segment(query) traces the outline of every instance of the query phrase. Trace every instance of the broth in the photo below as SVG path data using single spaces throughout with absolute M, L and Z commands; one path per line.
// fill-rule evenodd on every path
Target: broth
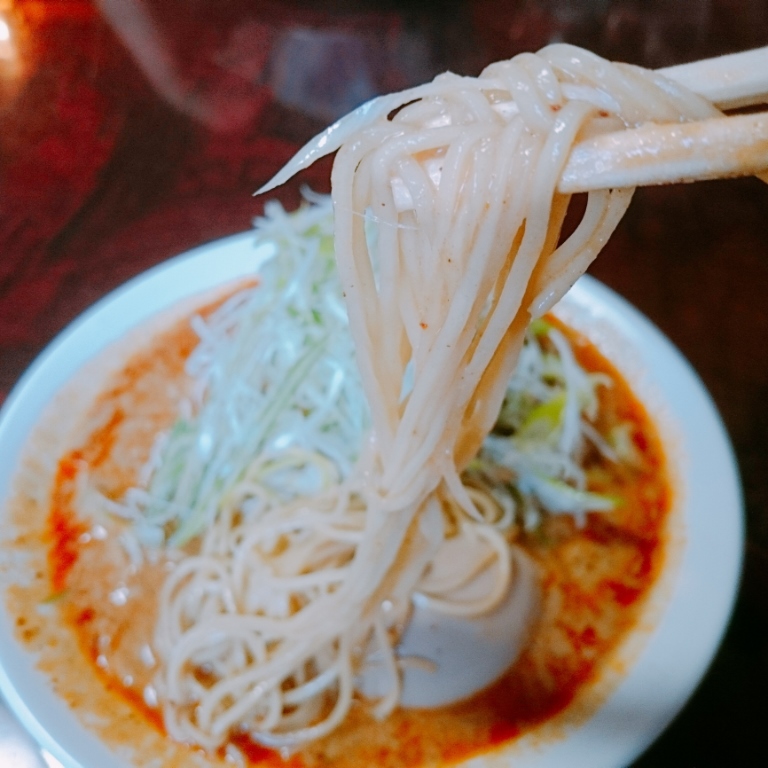
M 582 526 L 569 516 L 549 516 L 537 530 L 522 534 L 520 542 L 541 568 L 544 587 L 543 610 L 525 651 L 509 672 L 493 686 L 465 702 L 433 710 L 398 710 L 383 722 L 373 720 L 362 705 L 355 705 L 341 728 L 286 758 L 236 735 L 231 742 L 250 765 L 313 768 L 331 764 L 340 768 L 373 764 L 387 768 L 448 765 L 500 747 L 565 712 L 570 723 L 593 712 L 598 700 L 589 696 L 607 670 L 615 650 L 637 625 L 641 610 L 665 559 L 665 527 L 671 504 L 671 490 L 660 440 L 644 409 L 614 367 L 587 340 L 558 324 L 571 340 L 577 359 L 587 371 L 608 374 L 614 385 L 600 388 L 600 414 L 596 426 L 603 435 L 616 421 L 628 422 L 637 459 L 630 465 L 612 465 L 595 452 L 586 459 L 590 490 L 613 494 L 624 500 L 612 512 L 588 513 Z M 157 433 L 174 419 L 176 404 L 188 385 L 183 366 L 197 339 L 186 320 L 158 334 L 123 366 L 90 408 L 80 433 L 86 437 L 59 459 L 45 517 L 44 543 L 48 568 L 40 582 L 47 584 L 47 599 L 74 637 L 91 671 L 92 684 L 121 700 L 135 716 L 127 730 L 104 729 L 109 742 L 137 745 L 136 733 L 150 731 L 163 740 L 163 726 L 152 683 L 155 665 L 150 645 L 155 618 L 155 596 L 173 559 L 159 558 L 138 568 L 120 540 L 122 522 L 87 519 L 76 500 L 85 479 L 107 497 L 117 498 L 136 481 Z M 35 622 L 19 608 L 29 600 L 14 604 L 21 635 Z M 171 748 L 180 764 L 200 751 L 176 744 Z M 228 756 L 224 749 L 206 759 L 224 764 Z

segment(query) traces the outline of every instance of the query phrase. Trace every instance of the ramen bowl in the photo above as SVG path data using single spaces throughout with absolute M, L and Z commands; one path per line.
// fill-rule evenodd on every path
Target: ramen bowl
M 589 277 L 582 278 L 554 311 L 572 329 L 586 336 L 623 375 L 658 427 L 670 467 L 674 495 L 665 564 L 637 625 L 611 659 L 610 667 L 589 687 L 589 704 L 575 717 L 574 704 L 550 721 L 495 750 L 472 758 L 465 764 L 474 768 L 544 768 L 567 765 L 573 768 L 616 768 L 628 764 L 652 742 L 681 709 L 705 673 L 724 633 L 738 588 L 744 532 L 740 489 L 733 453 L 718 414 L 703 385 L 683 357 L 652 324 L 616 294 Z M 19 469 L 46 439 L 39 431 L 53 402 L 58 402 L 60 429 L 97 391 L 107 372 L 156 327 L 185 313 L 211 291 L 251 276 L 275 248 L 270 243 L 255 246 L 252 232 L 197 248 L 145 273 L 100 301 L 54 340 L 22 378 L 4 406 L 0 420 L 0 500 L 2 504 L 0 571 L 3 596 L 0 626 L 0 688 L 11 710 L 37 742 L 67 768 L 126 768 L 133 765 L 166 765 L 161 757 L 121 743 L 118 715 L 110 727 L 96 726 L 61 681 L 64 670 L 43 661 L 8 607 L 8 594 L 31 577 L 9 511 L 19 494 Z M 61 408 L 62 393 L 72 400 L 72 407 Z M 56 609 L 49 604 L 34 608 L 44 614 Z M 195 753 L 194 761 L 205 766 L 205 757 Z

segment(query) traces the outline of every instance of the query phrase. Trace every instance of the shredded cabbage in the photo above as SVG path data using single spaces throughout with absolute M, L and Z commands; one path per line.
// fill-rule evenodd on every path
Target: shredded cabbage
M 136 521 L 140 538 L 149 543 L 157 541 L 159 529 L 172 546 L 181 546 L 202 531 L 216 515 L 222 501 L 258 458 L 261 464 L 299 447 L 307 458 L 281 473 L 285 487 L 309 495 L 323 482 L 320 457 L 330 459 L 343 477 L 353 466 L 368 417 L 357 371 L 333 255 L 333 221 L 329 199 L 316 198 L 314 203 L 289 216 L 276 201 L 266 204 L 264 217 L 256 222 L 257 240 L 276 243 L 275 255 L 260 268 L 257 286 L 238 292 L 207 318 L 195 317 L 193 324 L 201 342 L 187 363 L 187 372 L 196 380 L 192 398 L 181 406 L 182 414 L 154 451 L 147 490 L 129 493 L 127 514 Z
M 528 530 L 540 523 L 542 513 L 575 515 L 580 520 L 587 511 L 609 511 L 618 502 L 615 497 L 587 491 L 587 475 L 581 463 L 585 449 L 591 443 L 607 460 L 616 461 L 615 453 L 593 425 L 599 405 L 597 387 L 611 384 L 603 374 L 589 374 L 577 363 L 569 341 L 563 333 L 540 318 L 529 327 L 515 374 L 510 381 L 494 432 L 487 437 L 478 457 L 469 470 L 486 479 L 490 491 L 498 497 L 499 488 L 513 486 L 515 495 L 522 501 L 521 521 Z M 499 483 L 499 467 L 503 467 L 513 479 Z

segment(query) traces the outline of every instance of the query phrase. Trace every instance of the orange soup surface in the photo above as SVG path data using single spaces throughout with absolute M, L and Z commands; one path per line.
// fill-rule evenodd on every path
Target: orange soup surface
M 612 512 L 589 513 L 581 526 L 569 516 L 549 516 L 537 530 L 521 534 L 520 543 L 537 562 L 543 575 L 544 595 L 542 612 L 524 654 L 498 683 L 468 701 L 435 710 L 398 710 L 383 722 L 373 720 L 362 702 L 356 703 L 344 724 L 330 735 L 286 757 L 259 746 L 244 736 L 232 736 L 232 742 L 250 765 L 298 768 L 380 766 L 387 768 L 410 768 L 451 765 L 478 754 L 494 750 L 576 705 L 584 691 L 598 683 L 614 651 L 637 624 L 641 609 L 664 563 L 666 525 L 672 492 L 659 437 L 643 408 L 613 366 L 588 341 L 558 324 L 571 339 L 578 360 L 587 371 L 607 373 L 614 385 L 599 387 L 600 407 L 596 428 L 605 435 L 614 424 L 625 423 L 637 457 L 630 465 L 613 465 L 595 451 L 585 459 L 590 490 L 611 494 L 621 500 Z M 126 363 L 91 409 L 83 441 L 59 460 L 47 516 L 48 576 L 52 601 L 92 666 L 95 681 L 132 706 L 145 728 L 163 729 L 162 716 L 153 695 L 151 642 L 156 610 L 156 595 L 171 564 L 162 559 L 137 567 L 119 541 L 121 521 L 99 527 L 81 517 L 76 500 L 84 479 L 107 497 L 117 499 L 135 482 L 156 434 L 174 420 L 176 403 L 187 387 L 183 364 L 197 341 L 186 320 L 159 335 Z M 208 757 L 213 764 L 227 764 L 225 749 Z

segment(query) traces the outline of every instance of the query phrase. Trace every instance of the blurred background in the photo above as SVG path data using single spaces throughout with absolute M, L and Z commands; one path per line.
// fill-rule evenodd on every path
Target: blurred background
M 133 275 L 190 247 L 249 228 L 264 202 L 251 194 L 320 128 L 374 95 L 422 82 L 446 69 L 476 75 L 487 62 L 562 40 L 583 46 L 605 56 L 653 68 L 768 44 L 767 0 L 156 0 L 0 0 L 0 402 L 43 346 L 84 308 Z M 753 179 L 640 190 L 618 231 L 591 271 L 641 309 L 682 349 L 710 389 L 734 441 L 744 483 L 748 537 L 742 592 L 726 640 L 707 678 L 679 718 L 636 767 L 759 765 L 768 680 L 768 199 L 768 187 Z M 322 162 L 277 194 L 290 207 L 297 203 L 302 182 L 327 192 L 329 163 Z

